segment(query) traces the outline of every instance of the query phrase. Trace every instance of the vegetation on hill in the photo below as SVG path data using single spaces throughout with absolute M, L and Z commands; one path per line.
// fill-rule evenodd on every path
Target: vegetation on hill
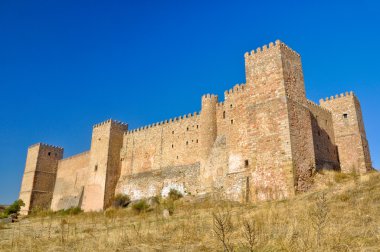
M 155 206 L 139 211 L 133 210 L 133 202 L 127 208 L 113 208 L 101 213 L 81 213 L 62 215 L 49 212 L 40 212 L 17 223 L 3 225 L 0 230 L 0 251 L 7 251 L 380 251 L 380 174 L 376 173 L 360 176 L 327 172 L 315 176 L 315 188 L 309 192 L 288 200 L 265 202 L 245 205 L 223 201 L 219 195 L 201 200 L 188 196 L 171 199 L 158 199 Z M 162 213 L 169 204 L 164 200 L 170 200 L 172 207 L 172 215 L 164 217 Z M 147 198 L 145 204 L 150 203 Z
M 17 215 L 19 212 L 21 208 L 21 207 L 25 205 L 23 201 L 21 199 L 17 199 L 19 200 L 14 201 L 11 205 L 6 207 L 3 212 L 2 210 L 0 213 L 0 219 L 4 218 L 8 218 L 9 216 L 13 214 Z

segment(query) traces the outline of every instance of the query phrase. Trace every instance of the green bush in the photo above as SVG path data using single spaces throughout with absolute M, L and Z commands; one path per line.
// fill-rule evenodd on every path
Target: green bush
M 124 208 L 128 206 L 129 205 L 131 201 L 129 196 L 124 194 L 118 194 L 114 197 L 113 206 L 116 208 Z
M 134 204 L 133 204 L 132 208 L 137 212 L 139 213 L 144 212 L 149 208 L 149 206 L 145 199 L 142 199 L 140 200 Z
M 0 215 L 0 218 L 5 218 L 12 214 L 18 214 L 22 206 L 25 206 L 24 202 L 20 199 L 19 199 L 15 201 L 11 204 L 11 205 L 6 208 L 5 208 L 4 212 Z
M 177 190 L 173 188 L 171 190 L 170 188 L 169 195 L 168 193 L 169 198 L 173 200 L 177 200 L 183 197 L 182 193 Z

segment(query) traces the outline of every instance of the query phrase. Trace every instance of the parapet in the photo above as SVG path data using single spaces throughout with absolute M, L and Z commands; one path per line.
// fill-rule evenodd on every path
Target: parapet
M 34 144 L 28 147 L 28 149 L 38 146 L 46 147 L 60 150 L 63 150 L 63 148 L 58 146 L 48 144 L 44 143 L 38 143 Z
M 265 53 L 274 49 L 278 49 L 279 48 L 284 49 L 298 57 L 300 57 L 300 54 L 299 54 L 295 51 L 289 47 L 284 43 L 279 40 L 276 40 L 275 43 L 271 42 L 270 41 L 269 46 L 265 45 L 262 47 L 257 48 L 256 50 L 252 50 L 251 52 L 246 52 L 244 55 L 246 59 L 250 57 L 258 57 L 265 54 Z
M 225 91 L 224 93 L 225 99 L 228 95 L 237 94 L 235 93 L 240 93 L 244 92 L 245 88 L 246 88 L 246 84 L 244 83 L 240 83 L 242 84 L 237 84 L 231 89 Z
M 104 125 L 111 124 L 121 126 L 127 128 L 128 126 L 128 124 L 127 123 L 123 123 L 123 122 L 111 119 L 109 119 L 107 120 L 97 124 L 93 125 L 93 128 L 96 128 Z
M 174 123 L 182 121 L 186 119 L 189 119 L 197 117 L 200 114 L 197 112 L 192 112 L 194 113 L 189 113 L 185 115 L 176 117 L 170 119 L 147 125 L 131 130 L 128 131 L 124 133 L 126 135 L 133 134 L 133 133 L 142 131 L 154 128 L 154 127 L 161 126 L 168 124 Z
M 307 105 L 308 103 L 309 108 L 312 107 L 322 110 L 331 114 L 331 111 L 313 102 L 314 101 L 307 100 Z
M 206 94 L 202 96 L 202 101 L 208 100 L 212 100 L 216 101 L 218 100 L 218 96 L 213 94 Z
M 350 97 L 356 97 L 354 93 L 351 91 L 349 92 L 341 93 L 339 96 L 337 93 L 337 95 L 329 97 L 327 97 L 324 99 L 320 99 L 319 102 L 321 104 L 328 102 L 329 102 L 343 98 Z

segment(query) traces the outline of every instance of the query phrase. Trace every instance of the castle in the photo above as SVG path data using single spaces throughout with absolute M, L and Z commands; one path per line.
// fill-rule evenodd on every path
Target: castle
M 356 96 L 351 92 L 320 100 L 318 105 L 306 99 L 301 56 L 279 40 L 275 42 L 244 55 L 245 63 L 246 83 L 235 86 L 224 93 L 224 101 L 220 102 L 216 95 L 205 94 L 201 100 L 201 111 L 131 130 L 126 123 L 109 120 L 93 126 L 91 150 L 63 159 L 63 148 L 40 143 L 29 147 L 19 198 L 26 203 L 21 213 L 26 214 L 34 208 L 49 208 L 56 210 L 79 206 L 85 211 L 103 210 L 111 205 L 114 195 L 120 193 L 129 195 L 132 200 L 159 195 L 166 196 L 172 187 L 185 194 L 197 195 L 219 191 L 228 199 L 243 202 L 287 198 L 311 188 L 313 171 L 321 169 L 331 169 L 349 172 L 366 173 L 372 169 L 370 155 L 360 105 Z

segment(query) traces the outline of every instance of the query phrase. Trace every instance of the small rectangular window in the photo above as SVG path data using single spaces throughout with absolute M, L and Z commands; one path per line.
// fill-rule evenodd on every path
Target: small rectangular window
M 348 118 L 348 114 L 346 113 L 344 114 L 343 115 L 344 118 Z
M 245 167 L 248 167 L 249 165 L 249 161 L 247 160 L 245 160 Z

